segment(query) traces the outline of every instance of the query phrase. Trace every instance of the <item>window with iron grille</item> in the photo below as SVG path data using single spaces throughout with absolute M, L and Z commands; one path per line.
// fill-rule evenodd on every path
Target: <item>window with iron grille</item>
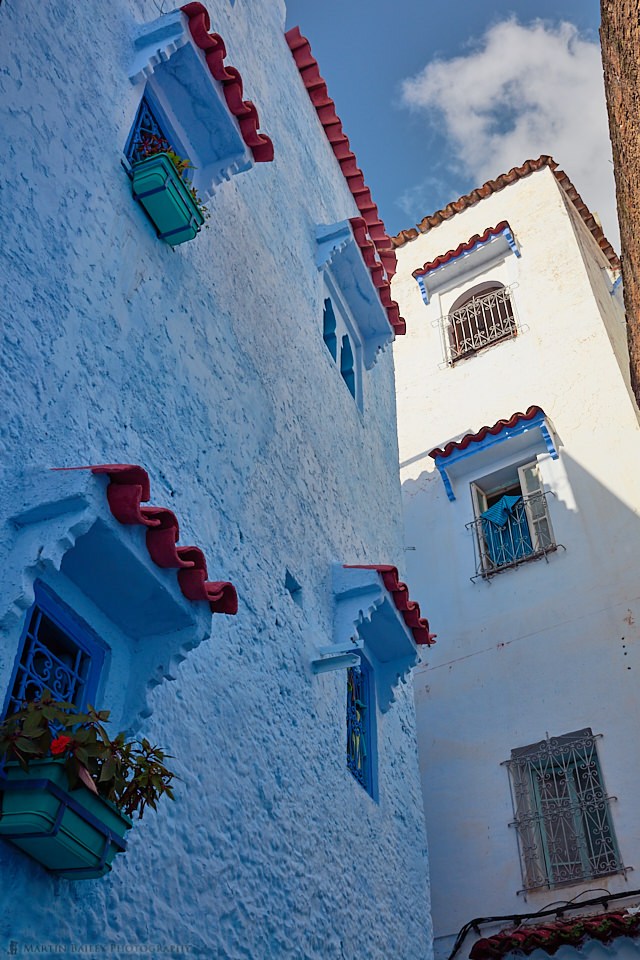
M 517 330 L 510 289 L 496 282 L 482 285 L 466 293 L 454 303 L 450 312 L 441 319 L 446 331 L 447 361 L 451 364 L 470 356 L 488 346 L 516 336 Z
M 130 163 L 134 163 L 160 152 L 172 151 L 180 156 L 184 152 L 180 146 L 174 143 L 173 135 L 169 133 L 166 123 L 161 123 L 158 118 L 158 112 L 145 95 L 141 101 L 125 150 L 125 156 Z M 191 171 L 188 167 L 184 173 L 189 179 Z
M 347 729 L 347 765 L 354 778 L 373 796 L 372 769 L 372 700 L 370 694 L 369 673 L 362 662 L 359 666 L 350 667 L 347 671 L 347 709 L 346 713 Z
M 610 797 L 606 794 L 597 755 L 596 738 L 589 727 L 581 730 L 514 750 L 506 764 L 509 770 L 514 814 L 513 825 L 517 833 L 524 889 L 552 888 L 564 884 L 575 883 L 624 871 L 617 847 L 610 815 Z
M 470 483 L 475 519 L 465 526 L 473 533 L 476 573 L 471 579 L 491 577 L 496 573 L 529 560 L 544 556 L 556 549 L 548 508 L 547 495 L 544 489 L 537 462 L 533 461 L 520 465 L 514 465 Z
M 23 702 L 39 699 L 47 688 L 55 699 L 72 702 L 80 709 L 94 702 L 105 653 L 87 630 L 47 591 L 37 585 L 36 601 L 27 615 L 19 650 L 3 713 L 4 717 L 18 710 Z

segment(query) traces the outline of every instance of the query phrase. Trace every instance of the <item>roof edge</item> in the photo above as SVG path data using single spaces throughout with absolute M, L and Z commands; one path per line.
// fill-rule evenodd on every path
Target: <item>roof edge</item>
M 611 267 L 616 270 L 620 269 L 620 261 L 612 246 L 605 236 L 602 228 L 588 208 L 565 172 L 557 169 L 558 165 L 550 155 L 542 155 L 537 159 L 527 159 L 521 167 L 514 167 L 506 173 L 486 182 L 481 186 L 453 201 L 431 215 L 427 216 L 413 228 L 403 230 L 391 238 L 391 245 L 395 249 L 438 226 L 445 221 L 493 194 L 545 167 L 549 168 L 566 196 L 571 201 L 598 245 L 607 258 Z

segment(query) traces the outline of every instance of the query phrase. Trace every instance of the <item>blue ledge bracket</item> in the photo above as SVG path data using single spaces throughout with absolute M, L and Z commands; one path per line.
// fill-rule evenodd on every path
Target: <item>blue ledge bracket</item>
M 145 97 L 151 92 L 154 103 L 159 105 L 179 138 L 188 145 L 187 152 L 194 168 L 194 185 L 205 202 L 213 196 L 216 187 L 235 174 L 249 170 L 254 164 L 253 154 L 243 139 L 238 122 L 227 105 L 222 84 L 213 78 L 203 53 L 194 42 L 190 32 L 188 17 L 178 9 L 139 27 L 134 43 L 135 54 L 128 74 L 133 85 L 145 84 Z
M 435 456 L 434 461 L 442 479 L 449 501 L 456 500 L 452 482 L 457 477 L 467 473 L 469 465 L 462 463 L 470 457 L 477 457 L 473 464 L 473 468 L 480 477 L 483 471 L 490 472 L 492 463 L 498 459 L 494 447 L 498 444 L 507 442 L 509 446 L 500 451 L 501 456 L 524 454 L 530 451 L 532 456 L 537 452 L 548 452 L 552 459 L 558 459 L 557 443 L 554 432 L 545 413 L 541 411 L 530 419 L 520 419 L 513 427 L 505 426 L 495 435 L 488 431 L 482 439 L 476 440 L 472 439 L 464 449 L 454 448 L 448 456 Z
M 405 681 L 412 667 L 419 662 L 418 650 L 410 630 L 406 625 L 401 613 L 396 607 L 392 595 L 385 587 L 380 574 L 376 569 L 347 568 L 335 563 L 332 568 L 333 589 L 335 600 L 334 635 L 337 646 L 344 650 L 346 644 L 356 643 L 370 667 L 375 681 L 377 705 L 382 713 L 386 712 L 395 699 L 395 690 L 400 680 Z
M 378 350 L 392 342 L 394 337 L 387 313 L 380 300 L 380 296 L 354 237 L 349 221 L 345 220 L 331 224 L 316 226 L 316 263 L 319 269 L 328 270 L 349 308 L 362 340 L 365 369 L 370 369 L 376 361 Z
M 427 306 L 434 292 L 470 271 L 478 272 L 489 267 L 492 263 L 502 259 L 512 253 L 518 258 L 521 256 L 517 243 L 508 224 L 496 234 L 488 230 L 482 236 L 489 234 L 485 239 L 478 237 L 475 243 L 462 244 L 455 250 L 460 252 L 450 257 L 443 263 L 424 274 L 415 277 L 420 289 L 423 300 Z

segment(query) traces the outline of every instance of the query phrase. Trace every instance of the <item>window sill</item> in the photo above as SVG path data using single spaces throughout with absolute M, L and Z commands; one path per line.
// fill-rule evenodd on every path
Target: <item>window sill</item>
M 510 562 L 497 566 L 493 569 L 484 571 L 470 578 L 474 582 L 480 579 L 486 581 L 503 572 L 543 558 L 547 559 L 548 555 L 557 551 L 559 547 L 566 551 L 566 548 L 561 544 L 553 544 L 547 548 L 538 550 L 526 556 Z

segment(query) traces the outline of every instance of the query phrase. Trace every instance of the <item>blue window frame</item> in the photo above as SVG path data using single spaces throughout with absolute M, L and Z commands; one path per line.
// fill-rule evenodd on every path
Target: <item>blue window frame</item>
M 334 361 L 337 361 L 337 348 L 336 319 L 332 303 L 330 297 L 324 300 L 323 329 L 323 339 Z
M 356 387 L 354 363 L 354 356 L 349 337 L 346 335 L 342 337 L 340 369 L 341 374 L 354 400 L 356 396 Z
M 3 711 L 3 717 L 19 709 L 23 701 L 39 699 L 45 689 L 49 689 L 55 699 L 73 702 L 80 710 L 95 701 L 99 681 L 105 658 L 105 650 L 91 633 L 57 598 L 40 584 L 35 585 L 35 602 L 27 614 L 12 676 Z
M 358 666 L 350 667 L 347 671 L 347 709 L 346 713 L 347 729 L 347 767 L 354 777 L 373 797 L 372 767 L 372 699 L 370 693 L 370 676 L 363 662 Z

